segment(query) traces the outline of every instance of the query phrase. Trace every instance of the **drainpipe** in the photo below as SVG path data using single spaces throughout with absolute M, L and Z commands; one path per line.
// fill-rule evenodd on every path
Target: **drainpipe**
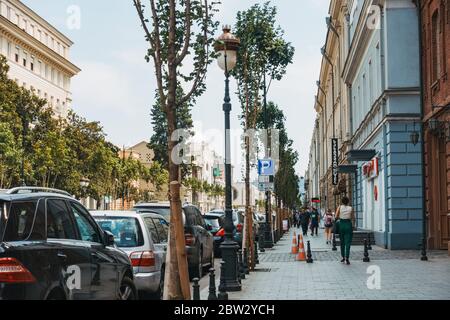
M 427 236 L 427 215 L 426 192 L 426 187 L 425 152 L 425 131 L 424 124 L 422 121 L 422 140 L 421 144 L 422 164 L 422 204 L 423 208 L 422 235 L 422 244 L 421 261 L 428 261 L 427 252 L 428 239 Z M 420 104 L 421 116 L 425 117 L 424 94 L 423 64 L 423 56 L 422 58 L 423 50 L 422 21 L 421 9 L 422 5 L 422 0 L 416 0 L 416 4 L 418 17 L 419 54 L 419 59 L 420 93 Z

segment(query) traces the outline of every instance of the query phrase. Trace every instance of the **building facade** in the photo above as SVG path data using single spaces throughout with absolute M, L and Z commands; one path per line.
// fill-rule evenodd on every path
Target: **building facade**
M 450 82 L 448 78 L 450 71 L 449 67 L 450 53 L 450 1 L 436 0 L 421 0 L 420 4 L 422 40 L 422 68 L 423 90 L 423 101 L 424 105 L 423 116 L 424 149 L 426 200 L 428 247 L 432 249 L 450 249 L 450 243 L 450 144 Z
M 392 249 L 417 249 L 423 234 L 423 176 L 422 145 L 411 140 L 414 133 L 421 130 L 420 73 L 420 58 L 418 18 L 417 9 L 413 1 L 403 0 L 363 1 L 350 0 L 344 1 L 331 0 L 328 22 L 329 29 L 325 46 L 322 51 L 324 55 L 315 107 L 319 121 L 318 137 L 314 134 L 312 143 L 320 145 L 319 168 L 319 181 L 322 207 L 335 209 L 343 195 L 350 197 L 355 211 L 358 229 L 374 233 L 376 244 Z M 309 189 L 317 182 L 316 173 L 308 171 Z M 311 156 L 309 169 L 314 168 Z
M 10 69 L 8 76 L 22 86 L 33 91 L 39 97 L 47 100 L 48 105 L 52 107 L 56 115 L 64 117 L 71 108 L 72 99 L 70 90 L 71 78 L 80 72 L 79 68 L 69 61 L 69 52 L 73 42 L 19 0 L 0 0 L 0 54 L 7 58 Z

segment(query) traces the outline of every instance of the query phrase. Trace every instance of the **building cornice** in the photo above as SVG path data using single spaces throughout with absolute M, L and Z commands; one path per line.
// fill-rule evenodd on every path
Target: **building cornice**
M 9 0 L 12 4 L 18 8 L 23 11 L 23 13 L 32 18 L 50 31 L 57 35 L 60 39 L 64 41 L 67 46 L 69 46 L 73 45 L 73 42 L 66 36 L 63 33 L 58 30 L 47 21 L 40 16 L 30 8 L 20 1 L 18 0 Z
M 21 29 L 16 25 L 3 16 L 0 16 L 0 33 L 5 35 L 5 36 L 15 40 L 21 44 L 26 50 L 32 52 L 42 60 L 50 63 L 55 65 L 66 72 L 71 77 L 79 73 L 81 69 L 42 43 L 38 40 Z

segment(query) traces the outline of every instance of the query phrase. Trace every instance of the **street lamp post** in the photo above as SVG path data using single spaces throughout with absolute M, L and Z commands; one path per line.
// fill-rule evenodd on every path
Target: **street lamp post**
M 219 290 L 222 292 L 228 291 L 232 292 L 241 290 L 241 285 L 239 279 L 237 251 L 239 247 L 233 238 L 233 229 L 234 227 L 232 213 L 232 188 L 231 165 L 230 113 L 232 108 L 229 89 L 229 72 L 236 66 L 237 60 L 237 52 L 240 42 L 234 35 L 230 33 L 232 27 L 228 26 L 224 26 L 222 35 L 216 40 L 215 49 L 218 54 L 218 65 L 225 73 L 225 95 L 223 107 L 225 118 L 225 212 L 225 239 L 221 246 L 222 259 L 224 263 L 223 274 L 221 276 Z
M 271 192 L 266 190 L 265 195 L 265 209 L 266 219 L 264 237 L 264 248 L 273 248 L 274 244 L 271 221 L 271 208 L 270 204 L 271 200 Z M 268 142 L 269 142 L 267 129 L 268 130 L 267 106 L 267 93 L 266 76 L 266 72 L 264 69 L 264 97 L 263 95 L 264 103 L 264 117 L 265 127 L 267 134 L 267 144 L 265 149 L 266 157 L 270 157 L 268 150 Z

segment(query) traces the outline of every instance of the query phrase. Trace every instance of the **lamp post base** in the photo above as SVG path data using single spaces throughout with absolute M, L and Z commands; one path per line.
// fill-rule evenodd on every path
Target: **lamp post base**
M 273 248 L 274 245 L 273 236 L 270 223 L 269 225 L 267 222 L 265 226 L 264 237 L 264 248 Z
M 239 280 L 239 268 L 237 252 L 239 248 L 239 246 L 235 241 L 225 240 L 220 247 L 222 254 L 222 259 L 225 263 L 223 270 L 224 274 L 220 278 L 220 282 L 219 291 L 233 292 L 240 291 L 242 290 L 241 284 Z

